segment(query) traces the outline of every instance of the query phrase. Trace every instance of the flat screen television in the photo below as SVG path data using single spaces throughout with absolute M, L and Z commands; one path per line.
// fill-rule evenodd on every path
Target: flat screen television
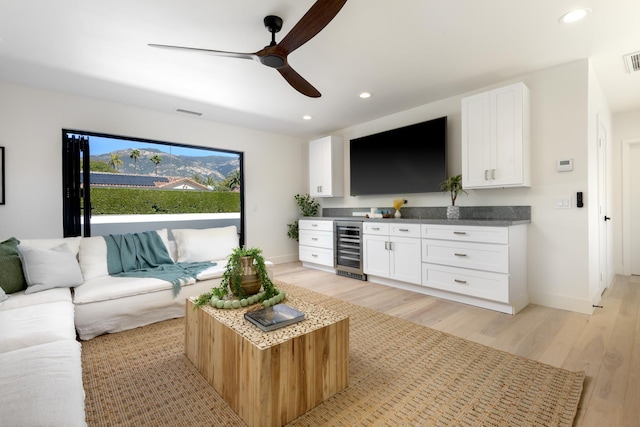
M 440 191 L 439 184 L 447 177 L 446 138 L 447 116 L 399 128 L 350 140 L 350 192 L 352 196 L 436 192 Z

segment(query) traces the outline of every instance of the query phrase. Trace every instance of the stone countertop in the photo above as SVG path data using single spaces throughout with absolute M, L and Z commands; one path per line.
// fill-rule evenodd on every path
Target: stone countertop
M 531 206 L 460 206 L 460 219 L 456 220 L 447 219 L 447 207 L 414 207 L 405 205 L 401 209 L 402 218 L 396 219 L 393 215 L 394 209 L 389 207 L 373 208 L 377 210 L 382 210 L 391 214 L 391 218 L 369 218 L 365 216 L 369 214 L 372 208 L 359 207 L 355 208 L 323 208 L 320 219 L 370 222 L 386 222 L 449 225 L 464 226 L 483 226 L 504 227 L 531 223 Z
M 529 219 L 514 220 L 502 219 L 463 219 L 457 220 L 441 219 L 419 218 L 369 218 L 358 216 L 352 216 L 348 217 L 302 217 L 298 219 L 313 220 L 327 220 L 342 221 L 377 222 L 424 224 L 451 225 L 468 226 L 483 226 L 504 227 L 532 223 Z

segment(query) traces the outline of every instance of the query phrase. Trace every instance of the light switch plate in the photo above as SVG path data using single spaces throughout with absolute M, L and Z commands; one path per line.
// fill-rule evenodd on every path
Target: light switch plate
M 569 197 L 556 197 L 556 201 L 555 206 L 558 209 L 567 209 L 571 208 L 571 198 Z

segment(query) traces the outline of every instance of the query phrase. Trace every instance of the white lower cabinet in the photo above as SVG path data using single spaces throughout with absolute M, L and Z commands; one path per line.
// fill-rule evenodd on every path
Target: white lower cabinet
M 420 229 L 420 224 L 399 224 L 365 223 L 363 227 L 363 243 L 364 273 L 368 275 L 391 279 L 414 284 L 422 284 L 420 261 L 421 256 Z
M 364 221 L 363 226 L 363 269 L 369 281 L 383 284 L 511 314 L 515 314 L 529 303 L 527 280 L 527 225 L 497 226 L 476 226 Z M 333 221 L 299 220 L 299 257 L 303 263 L 315 268 L 334 267 Z
M 334 250 L 333 221 L 329 220 L 299 220 L 299 259 L 304 263 L 311 263 L 317 266 L 322 266 L 333 270 L 334 262 Z
M 529 303 L 527 284 L 526 253 L 526 225 L 503 227 L 465 226 L 455 226 L 422 224 L 422 285 L 442 292 L 451 299 L 514 314 Z

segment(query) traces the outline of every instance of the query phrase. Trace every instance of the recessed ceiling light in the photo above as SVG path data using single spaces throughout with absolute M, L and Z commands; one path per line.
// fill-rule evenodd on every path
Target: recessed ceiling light
M 366 99 L 371 97 L 372 96 L 371 93 L 367 92 L 363 92 L 361 93 L 360 93 L 359 97 L 363 99 Z
M 593 9 L 587 8 L 580 8 L 582 9 L 577 9 L 567 12 L 560 17 L 559 22 L 564 24 L 571 23 L 578 21 L 586 17 Z
M 311 120 L 313 117 L 309 115 L 305 115 L 301 118 L 303 118 L 303 120 Z

